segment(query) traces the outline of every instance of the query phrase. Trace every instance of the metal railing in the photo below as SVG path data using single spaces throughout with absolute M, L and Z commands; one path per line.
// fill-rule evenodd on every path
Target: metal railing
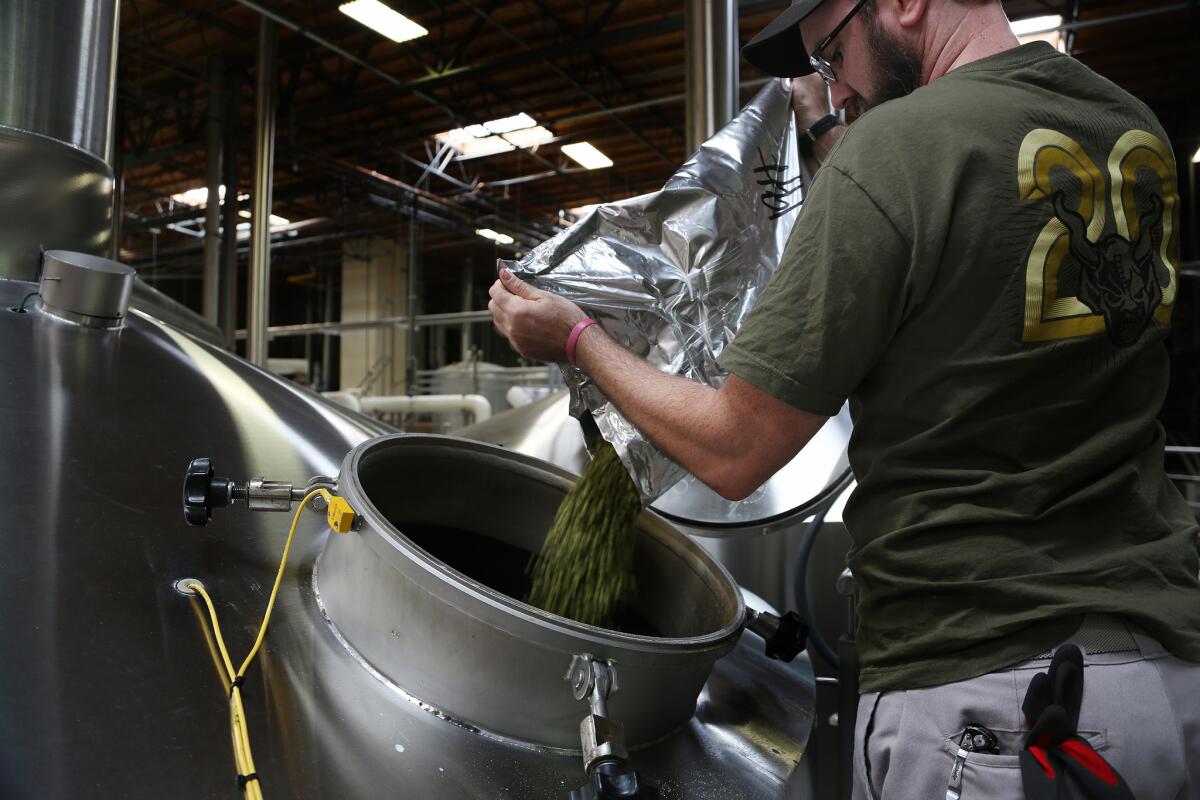
M 1173 481 L 1200 522 L 1200 446 L 1168 445 L 1165 449 L 1166 476 Z

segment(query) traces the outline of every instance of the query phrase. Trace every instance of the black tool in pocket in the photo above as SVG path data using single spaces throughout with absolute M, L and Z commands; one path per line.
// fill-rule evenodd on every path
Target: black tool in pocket
M 1057 649 L 1047 672 L 1034 675 L 1021 707 L 1030 730 L 1019 758 L 1023 787 L 1027 800 L 1135 800 L 1132 792 L 1116 770 L 1085 740 L 1078 735 L 1077 728 L 1083 693 L 1084 667 L 1082 654 L 1077 646 L 1068 644 Z

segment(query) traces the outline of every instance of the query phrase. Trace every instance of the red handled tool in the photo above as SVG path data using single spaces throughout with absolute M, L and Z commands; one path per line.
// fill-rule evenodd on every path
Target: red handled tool
M 1082 653 L 1076 645 L 1064 645 L 1057 650 L 1047 672 L 1034 675 L 1022 706 L 1030 731 L 1020 757 L 1022 782 L 1027 800 L 1134 800 L 1134 795 L 1116 770 L 1086 741 L 1078 735 L 1077 728 L 1083 692 L 1084 669 Z

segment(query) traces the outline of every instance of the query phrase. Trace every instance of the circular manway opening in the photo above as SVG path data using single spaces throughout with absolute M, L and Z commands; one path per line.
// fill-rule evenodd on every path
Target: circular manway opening
M 403 437 L 384 440 L 364 453 L 358 464 L 358 480 L 369 501 L 399 533 L 435 559 L 476 582 L 523 603 L 530 587 L 529 567 L 551 525 L 566 491 L 559 476 L 536 464 L 516 460 L 501 449 L 485 445 L 456 446 L 406 442 Z M 721 569 L 683 535 L 649 513 L 642 515 L 634 563 L 637 597 L 613 625 L 620 633 L 667 638 L 693 638 L 719 632 L 733 623 L 738 610 L 737 589 Z

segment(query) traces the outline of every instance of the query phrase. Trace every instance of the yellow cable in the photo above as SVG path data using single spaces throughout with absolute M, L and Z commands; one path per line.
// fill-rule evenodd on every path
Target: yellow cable
M 294 515 L 276 577 L 256 640 L 241 666 L 236 672 L 223 638 L 216 610 L 211 598 L 203 586 L 195 582 L 189 582 L 186 587 L 198 593 L 203 599 L 207 607 L 218 649 L 231 686 L 230 699 L 231 738 L 238 776 L 252 775 L 256 772 L 250 746 L 248 724 L 238 682 L 252 662 L 262 645 L 282 580 L 299 520 L 306 505 L 313 497 L 319 495 L 329 502 L 332 497 L 327 490 L 320 488 L 308 492 L 300 503 Z M 261 800 L 262 794 L 258 779 L 244 784 L 243 792 L 251 800 Z

